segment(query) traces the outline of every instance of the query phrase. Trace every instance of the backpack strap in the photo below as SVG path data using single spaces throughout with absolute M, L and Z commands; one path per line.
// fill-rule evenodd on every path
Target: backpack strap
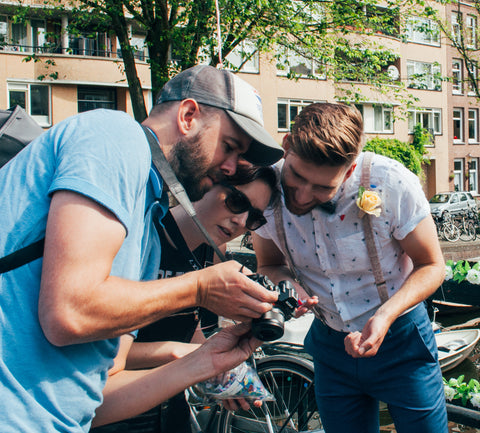
M 45 238 L 43 238 L 26 246 L 8 255 L 1 258 L 0 261 L 0 274 L 10 271 L 26 264 L 43 256 Z
M 365 237 L 366 245 L 372 268 L 378 293 L 382 304 L 386 302 L 389 298 L 385 279 L 381 267 L 375 240 L 372 222 L 372 216 L 361 211 L 361 217 L 363 221 L 363 226 Z M 362 165 L 362 171 L 360 185 L 366 188 L 370 187 L 371 164 L 374 153 L 370 152 L 365 152 L 365 153 Z

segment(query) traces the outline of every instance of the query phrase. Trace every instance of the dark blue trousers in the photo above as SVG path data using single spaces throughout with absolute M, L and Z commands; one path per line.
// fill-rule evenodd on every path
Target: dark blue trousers
M 347 334 L 333 330 L 316 319 L 313 323 L 305 339 L 305 349 L 314 357 L 315 371 L 315 391 L 318 408 L 326 433 L 379 433 L 379 401 L 386 402 L 398 433 L 448 433 L 446 408 L 443 384 L 434 334 L 425 308 L 423 303 L 408 313 L 400 317 L 392 324 L 376 356 L 369 358 L 353 358 L 345 352 L 344 339 Z

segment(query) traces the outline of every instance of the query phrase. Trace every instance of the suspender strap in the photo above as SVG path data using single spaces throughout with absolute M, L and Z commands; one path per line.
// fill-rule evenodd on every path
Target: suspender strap
M 283 216 L 282 207 L 279 203 L 274 210 L 274 214 L 275 224 L 277 235 L 281 245 L 282 249 L 286 252 L 285 255 L 289 269 L 292 273 L 296 282 L 302 287 L 309 296 L 314 296 L 315 294 L 313 290 L 303 281 L 297 270 L 293 260 L 293 257 L 288 247 L 287 242 L 283 221 Z M 315 317 L 325 323 L 324 319 L 323 314 L 318 306 L 314 306 L 313 310 Z
M 201 223 L 197 216 L 194 208 L 187 194 L 175 175 L 166 158 L 154 133 L 148 128 L 142 125 L 141 125 L 148 140 L 152 156 L 152 161 L 162 177 L 165 183 L 168 187 L 171 193 L 182 206 L 195 223 L 205 238 L 212 247 L 221 261 L 226 261 L 225 257 Z
M 45 238 L 43 238 L 18 250 L 0 259 L 0 274 L 10 271 L 26 264 L 43 256 Z
M 362 212 L 363 225 L 367 250 L 368 252 L 377 288 L 378 294 L 383 305 L 389 298 L 385 279 L 381 267 L 375 240 L 373 228 L 371 220 L 372 216 Z M 368 188 L 370 184 L 371 163 L 373 156 L 373 152 L 365 152 L 362 168 L 361 181 L 361 186 Z

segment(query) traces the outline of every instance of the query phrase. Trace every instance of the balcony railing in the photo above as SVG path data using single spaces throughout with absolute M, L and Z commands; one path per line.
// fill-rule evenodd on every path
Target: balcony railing
M 53 45 L 36 46 L 17 44 L 0 43 L 0 52 L 16 52 L 30 54 L 28 53 L 43 54 L 67 54 L 75 56 L 87 56 L 109 58 L 117 58 L 121 59 L 122 55 L 120 50 L 115 51 L 102 49 L 91 49 L 72 47 L 63 49 L 61 46 Z M 134 58 L 140 61 L 147 61 L 148 58 L 143 51 L 134 50 Z

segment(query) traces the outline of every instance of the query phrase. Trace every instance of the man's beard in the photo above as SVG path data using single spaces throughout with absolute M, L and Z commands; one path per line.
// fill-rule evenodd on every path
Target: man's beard
M 204 185 L 202 181 L 210 174 L 213 179 L 219 181 L 219 174 L 213 175 L 213 171 L 208 166 L 207 157 L 202 148 L 202 134 L 198 133 L 195 137 L 185 138 L 177 142 L 173 148 L 169 160 L 169 162 L 178 179 L 185 189 L 191 201 L 196 201 L 202 198 L 203 196 L 211 187 Z

